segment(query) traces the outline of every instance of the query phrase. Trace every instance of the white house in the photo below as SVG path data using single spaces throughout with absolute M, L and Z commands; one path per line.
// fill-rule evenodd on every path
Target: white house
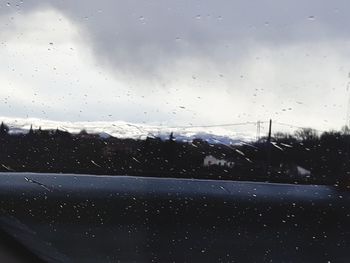
M 308 170 L 300 166 L 297 166 L 297 171 L 298 175 L 303 176 L 309 176 L 311 175 L 311 171 Z
M 224 159 L 218 159 L 211 155 L 205 156 L 203 166 L 206 167 L 208 167 L 214 165 L 222 166 L 231 168 L 233 167 L 235 163 L 231 161 L 228 161 Z

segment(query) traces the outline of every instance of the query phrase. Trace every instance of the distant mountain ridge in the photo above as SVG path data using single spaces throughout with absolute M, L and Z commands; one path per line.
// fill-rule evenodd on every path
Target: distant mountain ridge
M 130 123 L 122 121 L 100 122 L 67 122 L 55 121 L 32 118 L 25 119 L 23 118 L 16 118 L 0 117 L 0 120 L 7 124 L 10 128 L 10 134 L 27 134 L 31 126 L 36 130 L 40 127 L 44 130 L 57 129 L 67 131 L 71 133 L 78 133 L 83 130 L 85 130 L 89 133 L 99 134 L 101 138 L 107 138 L 111 136 L 119 138 L 142 139 L 149 137 L 158 137 L 162 139 L 167 139 L 172 131 L 176 140 L 187 141 L 191 141 L 196 138 L 202 139 L 210 143 L 235 144 L 238 144 L 245 141 L 250 141 L 254 138 L 253 134 L 238 132 L 236 132 L 232 129 L 218 127 L 207 129 L 209 128 L 191 127 L 170 127 L 161 125 L 139 124 Z

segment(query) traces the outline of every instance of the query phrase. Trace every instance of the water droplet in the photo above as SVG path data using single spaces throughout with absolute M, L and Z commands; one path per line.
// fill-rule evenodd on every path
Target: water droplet
M 196 18 L 198 20 L 202 19 L 201 18 L 201 15 L 197 15 Z
M 308 20 L 313 21 L 315 20 L 315 16 L 310 16 L 309 15 Z
M 9 7 L 11 6 L 11 5 L 8 1 L 6 5 Z

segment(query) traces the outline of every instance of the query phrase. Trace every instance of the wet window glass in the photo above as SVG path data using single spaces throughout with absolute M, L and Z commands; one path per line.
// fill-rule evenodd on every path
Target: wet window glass
M 134 0 L 70 1 L 13 0 L 0 2 L 0 245 L 5 254 L 3 260 L 11 262 L 19 250 L 25 260 L 55 262 L 253 262 L 261 261 L 314 262 L 349 262 L 350 256 L 346 248 L 350 240 L 350 89 L 349 3 L 345 1 L 238 1 L 220 0 L 138 1 Z

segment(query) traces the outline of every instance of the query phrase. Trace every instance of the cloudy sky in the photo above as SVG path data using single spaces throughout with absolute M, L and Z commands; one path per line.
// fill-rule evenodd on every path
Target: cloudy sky
M 350 21 L 348 1 L 296 0 L 281 1 L 271 0 L 242 1 L 226 0 L 121 0 L 79 1 L 51 0 L 0 1 L 0 116 L 16 118 L 37 118 L 59 121 L 124 121 L 138 123 L 172 125 L 192 125 L 230 123 L 273 119 L 277 121 L 322 129 L 339 128 L 346 123 L 349 93 L 347 87 L 350 80 L 350 33 L 348 27 Z

